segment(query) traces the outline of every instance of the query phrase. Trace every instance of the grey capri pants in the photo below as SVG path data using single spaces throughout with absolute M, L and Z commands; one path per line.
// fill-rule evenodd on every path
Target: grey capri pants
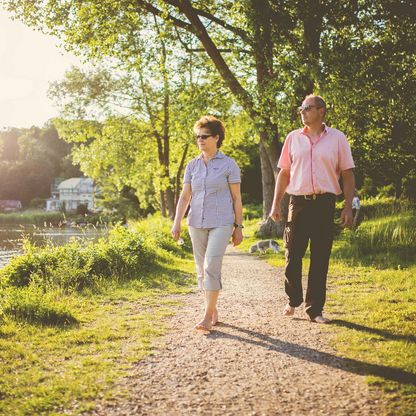
M 213 228 L 196 228 L 188 225 L 189 233 L 192 241 L 194 257 L 196 265 L 198 284 L 199 289 L 203 289 L 211 291 L 216 291 L 222 289 L 221 272 L 223 257 L 233 231 L 234 225 L 226 225 Z

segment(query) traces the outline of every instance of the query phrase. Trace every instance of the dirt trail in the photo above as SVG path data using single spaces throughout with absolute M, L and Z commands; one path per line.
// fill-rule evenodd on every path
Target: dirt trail
M 300 307 L 293 318 L 285 318 L 280 315 L 286 301 L 283 289 L 283 272 L 271 267 L 258 258 L 237 252 L 230 248 L 224 258 L 223 275 L 224 288 L 220 297 L 219 310 L 221 323 L 208 336 L 191 329 L 202 314 L 203 304 L 202 294 L 187 295 L 184 304 L 169 321 L 170 330 L 164 338 L 154 355 L 138 363 L 129 378 L 123 381 L 133 395 L 131 399 L 97 407 L 92 415 L 232 415 L 336 415 L 381 415 L 380 403 L 369 391 L 362 376 L 355 374 L 346 361 L 338 357 L 328 343 L 332 334 L 331 327 L 310 323 Z

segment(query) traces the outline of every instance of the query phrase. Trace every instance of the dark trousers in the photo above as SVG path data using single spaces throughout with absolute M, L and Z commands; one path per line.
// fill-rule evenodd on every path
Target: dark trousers
M 326 295 L 326 285 L 330 254 L 332 247 L 334 229 L 333 225 L 335 204 L 335 195 L 327 193 L 319 196 L 314 200 L 308 200 L 300 196 L 290 196 L 288 219 L 284 233 L 284 238 L 286 251 L 285 284 L 285 291 L 289 298 L 289 306 L 296 307 L 301 305 L 303 301 L 302 276 L 302 260 L 310 240 L 310 264 L 305 302 L 305 309 L 311 320 L 321 314 L 325 303 Z

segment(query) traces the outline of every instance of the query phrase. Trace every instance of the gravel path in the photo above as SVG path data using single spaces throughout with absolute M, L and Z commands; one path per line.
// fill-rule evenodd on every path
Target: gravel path
M 183 305 L 169 322 L 170 330 L 163 339 L 155 354 L 137 363 L 130 377 L 123 381 L 131 393 L 131 398 L 127 400 L 98 406 L 92 415 L 293 415 L 299 416 L 304 415 L 382 415 L 381 404 L 369 391 L 362 376 L 354 373 L 347 361 L 337 356 L 328 343 L 332 334 L 331 327 L 310 323 L 300 307 L 293 318 L 282 317 L 281 312 L 286 302 L 283 287 L 283 271 L 273 268 L 260 259 L 229 248 L 224 259 L 223 274 L 224 289 L 221 294 L 219 304 L 220 324 L 209 335 L 193 330 L 193 326 L 202 315 L 203 307 L 202 293 L 188 294 Z

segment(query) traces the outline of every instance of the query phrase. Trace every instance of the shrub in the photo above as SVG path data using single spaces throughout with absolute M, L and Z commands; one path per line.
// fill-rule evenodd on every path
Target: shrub
M 132 227 L 137 232 L 145 237 L 147 241 L 152 242 L 155 246 L 180 256 L 184 253 L 184 248 L 191 248 L 191 242 L 186 227 L 183 227 L 181 233 L 181 237 L 184 241 L 184 246 L 179 246 L 173 239 L 170 232 L 172 224 L 172 220 L 163 217 L 159 214 L 155 214 L 148 217 L 146 220 L 135 223 Z
M 29 206 L 30 208 L 34 208 L 43 209 L 45 206 L 45 199 L 41 198 L 34 198 L 30 201 Z
M 394 197 L 395 195 L 395 188 L 393 184 L 389 184 L 379 188 L 377 194 L 378 197 L 383 198 Z
M 100 280 L 113 278 L 128 279 L 139 276 L 157 259 L 154 245 L 136 232 L 131 231 L 121 226 L 117 226 L 110 232 L 108 237 L 100 240 L 96 243 L 89 243 L 84 241 L 74 240 L 63 246 L 57 247 L 52 245 L 42 248 L 37 248 L 26 241 L 24 245 L 24 254 L 14 258 L 0 272 L 0 277 L 3 282 L 15 287 L 24 287 L 33 283 L 40 287 L 59 288 L 66 292 L 80 291 L 86 288 L 95 288 Z
M 377 218 L 385 216 L 394 215 L 411 210 L 415 210 L 415 204 L 408 200 L 400 200 L 390 197 L 379 197 L 373 198 L 365 199 L 361 201 L 361 210 L 363 215 L 368 219 Z
M 263 208 L 261 204 L 245 204 L 244 206 L 244 210 L 243 215 L 245 220 L 249 220 L 255 218 L 262 218 L 263 214 Z

